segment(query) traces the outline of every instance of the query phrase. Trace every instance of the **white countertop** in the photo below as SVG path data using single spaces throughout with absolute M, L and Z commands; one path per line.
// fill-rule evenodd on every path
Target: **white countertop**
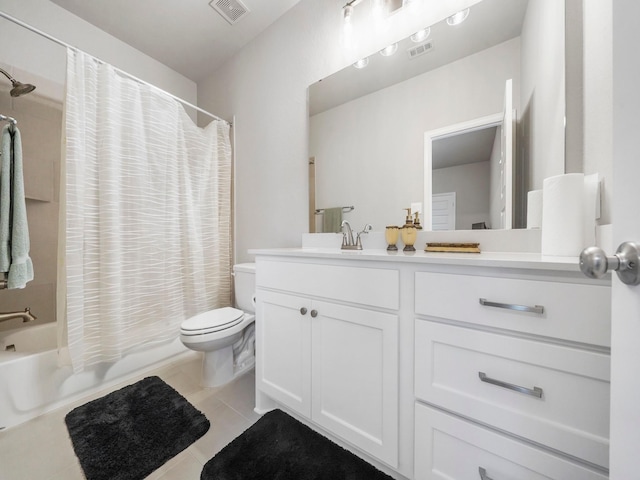
M 418 250 L 412 253 L 406 253 L 402 251 L 389 252 L 385 249 L 342 250 L 335 248 L 275 248 L 271 249 L 251 249 L 248 253 L 258 256 L 269 256 L 353 260 L 429 264 L 506 268 L 552 270 L 572 272 L 579 272 L 579 266 L 578 257 L 566 257 L 544 256 L 538 253 L 498 252 L 466 253 L 456 253 L 426 252 Z

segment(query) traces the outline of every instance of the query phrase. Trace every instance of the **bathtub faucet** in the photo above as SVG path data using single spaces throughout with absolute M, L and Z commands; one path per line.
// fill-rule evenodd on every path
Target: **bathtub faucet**
M 29 322 L 38 319 L 30 312 L 30 308 L 26 307 L 24 311 L 12 312 L 0 313 L 0 322 L 16 318 L 22 318 L 24 322 Z

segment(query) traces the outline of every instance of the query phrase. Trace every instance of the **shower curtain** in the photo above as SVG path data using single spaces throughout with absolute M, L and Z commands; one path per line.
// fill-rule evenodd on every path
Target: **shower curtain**
M 182 320 L 201 312 L 229 304 L 231 296 L 231 232 L 230 228 L 231 152 L 228 123 L 213 121 L 205 128 L 198 128 L 177 101 L 153 88 L 126 77 L 111 66 L 83 53 L 67 49 L 67 87 L 65 109 L 66 154 L 63 169 L 62 225 L 60 243 L 59 316 L 61 357 L 70 362 L 76 373 L 95 363 L 117 361 L 130 349 L 139 345 L 177 339 Z

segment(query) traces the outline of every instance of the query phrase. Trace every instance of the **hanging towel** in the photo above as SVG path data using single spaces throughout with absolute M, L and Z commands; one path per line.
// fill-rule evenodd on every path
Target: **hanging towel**
M 339 233 L 341 230 L 342 216 L 342 207 L 336 207 L 334 208 L 330 208 L 324 209 L 323 214 L 323 232 L 326 233 L 332 233 L 330 232 Z
M 12 171 L 11 180 L 10 209 L 11 213 L 10 218 L 10 247 L 11 261 L 8 274 L 7 283 L 7 289 L 24 288 L 27 282 L 31 281 L 34 277 L 32 261 L 29 255 L 30 245 L 27 216 L 23 172 L 21 136 L 17 127 L 13 125 L 10 129 L 11 139 L 11 161 Z
M 9 125 L 5 125 L 2 130 L 2 135 L 0 138 L 0 273 L 8 273 L 11 261 L 10 242 L 11 190 L 11 147 L 12 139 Z

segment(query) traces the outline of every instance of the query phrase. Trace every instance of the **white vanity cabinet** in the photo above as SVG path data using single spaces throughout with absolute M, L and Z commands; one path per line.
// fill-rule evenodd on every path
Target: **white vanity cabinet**
M 419 480 L 449 478 L 461 479 L 606 478 L 608 463 L 610 356 L 608 351 L 610 326 L 610 287 L 554 272 L 541 273 L 486 271 L 476 275 L 472 268 L 465 274 L 442 272 L 417 272 L 415 276 L 415 339 L 416 449 L 415 478 Z M 464 451 L 465 462 L 453 461 Z M 478 474 L 482 467 L 485 476 Z
M 380 467 L 409 480 L 605 480 L 608 476 L 610 381 L 610 278 L 594 280 L 581 276 L 577 259 L 546 259 L 534 254 L 388 254 L 385 250 L 349 252 L 296 249 L 256 250 L 257 311 L 256 322 L 256 368 L 257 410 L 262 411 L 279 406 L 298 414 L 328 436 Z
M 257 261 L 257 319 L 256 323 L 257 345 L 257 390 L 394 468 L 398 463 L 398 318 L 397 314 L 399 286 L 398 271 L 391 268 L 362 268 L 306 263 Z

